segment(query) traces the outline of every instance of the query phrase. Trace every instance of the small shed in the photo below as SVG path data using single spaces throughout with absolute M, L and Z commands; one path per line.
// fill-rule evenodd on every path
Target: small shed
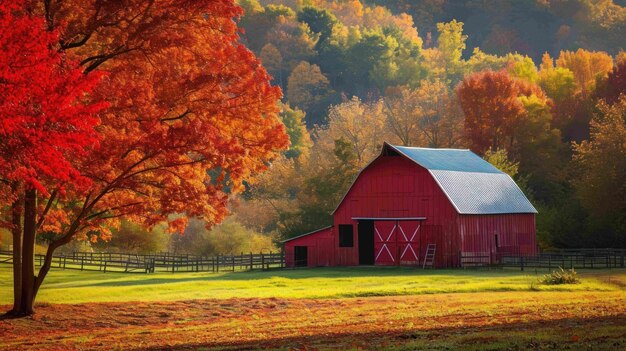
M 478 262 L 495 263 L 504 255 L 533 255 L 537 253 L 535 222 L 536 210 L 511 177 L 501 171 L 469 150 L 461 149 L 439 149 L 395 146 L 385 142 L 380 155 L 361 171 L 334 211 L 332 226 L 298 236 L 284 241 L 286 263 L 288 267 L 308 266 L 396 265 L 421 266 L 426 258 L 429 245 L 434 251 L 433 267 L 456 267 Z

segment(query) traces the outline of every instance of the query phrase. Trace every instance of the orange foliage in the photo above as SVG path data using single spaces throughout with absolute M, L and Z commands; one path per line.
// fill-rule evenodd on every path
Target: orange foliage
M 140 0 L 130 0 L 122 2 L 52 2 L 47 14 L 51 26 L 68 23 L 61 39 L 61 47 L 70 55 L 79 59 L 88 73 L 97 68 L 109 74 L 95 93 L 110 102 L 110 107 L 100 114 L 101 126 L 97 129 L 102 139 L 99 150 L 75 161 L 82 173 L 94 181 L 89 191 L 68 193 L 60 205 L 73 224 L 79 223 L 78 229 L 98 229 L 103 221 L 123 216 L 147 226 L 166 220 L 170 214 L 183 213 L 192 216 L 202 216 L 210 223 L 218 222 L 225 216 L 227 194 L 241 190 L 243 180 L 266 168 L 266 163 L 289 144 L 283 125 L 279 122 L 277 102 L 281 95 L 280 90 L 269 85 L 270 77 L 251 52 L 238 43 L 238 30 L 233 18 L 241 16 L 241 9 L 228 1 L 161 1 L 157 4 Z M 177 231 L 184 230 L 184 222 L 177 220 L 170 224 Z M 71 226 L 65 226 L 58 232 L 65 235 L 73 234 Z
M 461 106 L 465 115 L 465 135 L 471 149 L 476 152 L 482 154 L 490 149 L 495 150 L 502 148 L 509 149 L 514 141 L 515 129 L 519 126 L 525 114 L 524 104 L 517 97 L 534 95 L 543 100 L 548 99 L 538 86 L 532 83 L 510 77 L 508 73 L 504 71 L 497 72 L 486 71 L 473 74 L 465 78 L 457 88 L 457 92 Z
M 604 52 L 593 52 L 582 49 L 578 49 L 576 52 L 566 51 L 562 51 L 556 61 L 557 66 L 567 68 L 573 72 L 577 84 L 582 94 L 586 96 L 588 92 L 593 91 L 596 85 L 596 81 L 601 78 L 606 78 L 607 74 L 612 70 L 613 64 L 611 56 Z

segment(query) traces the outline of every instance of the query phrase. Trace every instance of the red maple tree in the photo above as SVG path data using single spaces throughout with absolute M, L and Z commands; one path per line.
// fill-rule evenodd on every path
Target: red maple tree
M 90 179 L 82 175 L 72 162 L 75 157 L 84 156 L 98 144 L 99 136 L 94 128 L 100 123 L 95 114 L 104 107 L 104 103 L 94 101 L 89 94 L 95 87 L 101 75 L 97 73 L 87 76 L 83 74 L 78 62 L 69 59 L 55 49 L 59 37 L 58 30 L 48 30 L 43 18 L 25 13 L 23 1 L 0 1 L 0 46 L 2 50 L 0 57 L 0 156 L 0 193 L 5 204 L 12 209 L 4 216 L 2 225 L 11 228 L 13 234 L 15 302 L 14 312 L 19 312 L 23 307 L 22 285 L 34 284 L 30 278 L 34 276 L 32 264 L 22 265 L 22 247 L 34 246 L 34 236 L 25 236 L 22 243 L 22 217 L 24 232 L 34 232 L 41 223 L 36 223 L 36 191 L 45 196 L 49 195 L 48 184 L 55 184 L 54 193 L 64 192 L 68 184 L 85 190 L 91 183 Z
M 465 135 L 471 150 L 483 155 L 489 149 L 496 150 L 500 148 L 510 148 L 514 138 L 516 128 L 520 126 L 525 112 L 524 106 L 518 97 L 534 95 L 543 99 L 546 98 L 544 93 L 537 85 L 512 77 L 505 71 L 483 71 L 468 76 L 460 83 L 456 89 L 460 104 L 465 115 Z
M 18 313 L 31 314 L 35 295 L 49 270 L 54 250 L 76 238 L 95 240 L 109 238 L 111 229 L 122 217 L 148 227 L 167 220 L 172 231 L 183 231 L 186 224 L 185 216 L 203 217 L 209 224 L 220 222 L 227 213 L 227 196 L 243 189 L 242 183 L 267 167 L 269 161 L 288 145 L 288 138 L 278 116 L 279 88 L 270 86 L 270 78 L 256 57 L 240 43 L 235 19 L 242 14 L 241 8 L 226 0 L 167 0 L 159 1 L 127 0 L 118 2 L 48 1 L 32 3 L 31 12 L 46 19 L 46 28 L 54 30 L 63 26 L 57 46 L 67 57 L 78 60 L 88 77 L 99 71 L 105 72 L 102 82 L 92 93 L 94 99 L 107 101 L 110 105 L 97 114 L 101 123 L 95 128 L 99 137 L 99 147 L 84 154 L 76 153 L 70 163 L 86 181 L 83 187 L 80 182 L 64 183 L 53 180 L 43 186 L 48 192 L 38 191 L 36 213 L 21 211 L 25 224 L 31 216 L 37 224 L 35 230 L 23 230 L 24 245 L 22 263 L 32 267 L 31 239 L 39 232 L 53 233 L 43 265 L 37 275 L 22 276 L 30 281 L 22 286 L 22 303 Z

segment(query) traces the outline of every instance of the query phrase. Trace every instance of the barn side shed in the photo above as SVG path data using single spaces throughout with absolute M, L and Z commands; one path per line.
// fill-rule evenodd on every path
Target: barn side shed
M 379 156 L 361 171 L 333 213 L 333 226 L 284 241 L 287 266 L 296 267 L 296 254 L 307 252 L 307 266 L 394 265 L 420 266 L 425 261 L 428 245 L 435 246 L 434 267 L 459 267 L 463 256 L 486 256 L 489 262 L 495 262 L 504 254 L 531 255 L 536 253 L 535 224 L 536 210 L 511 178 L 469 150 L 402 147 L 385 143 Z

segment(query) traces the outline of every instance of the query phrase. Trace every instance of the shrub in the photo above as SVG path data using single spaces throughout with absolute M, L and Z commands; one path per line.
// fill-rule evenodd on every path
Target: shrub
M 550 274 L 545 274 L 541 280 L 542 283 L 550 285 L 569 284 L 575 284 L 580 283 L 580 281 L 575 270 L 573 269 L 565 270 L 561 267 L 558 268 L 560 269 L 552 271 Z

